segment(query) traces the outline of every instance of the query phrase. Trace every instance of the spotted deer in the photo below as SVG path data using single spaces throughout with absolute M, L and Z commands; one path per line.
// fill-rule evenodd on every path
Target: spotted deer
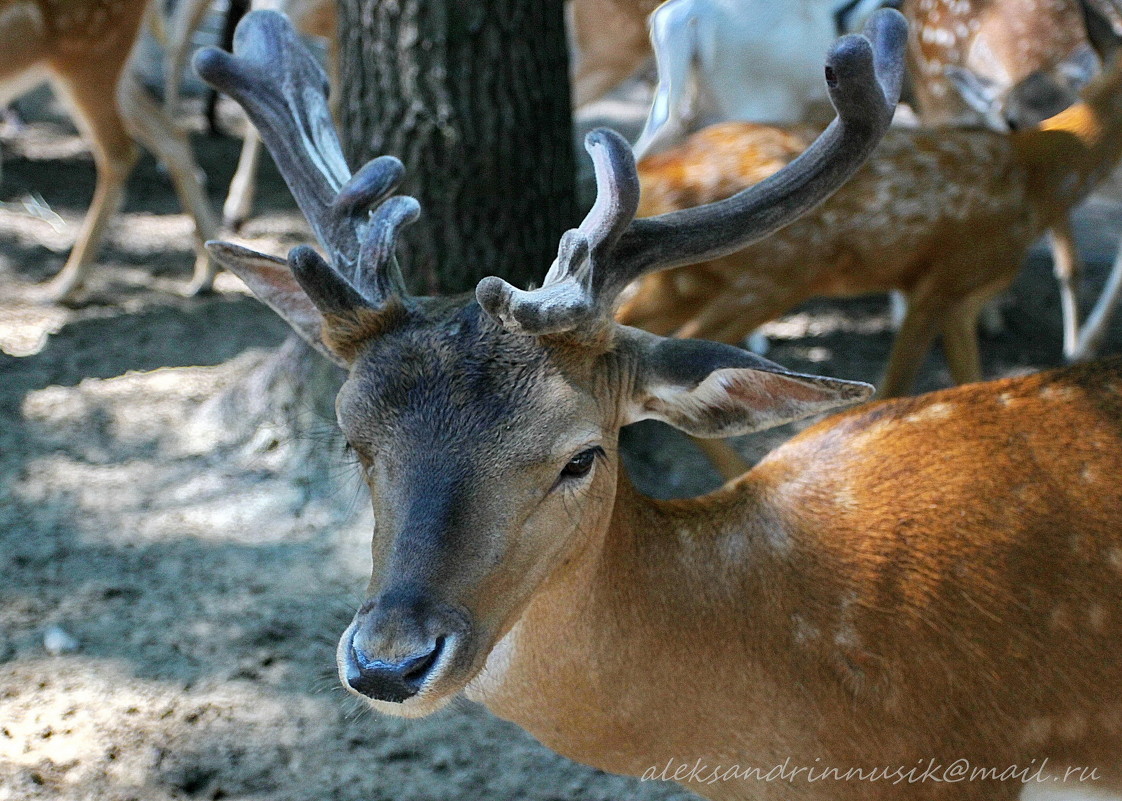
M 733 483 L 698 499 L 663 502 L 637 494 L 619 468 L 619 427 L 650 417 L 707 437 L 746 432 L 862 400 L 868 385 L 794 373 L 734 346 L 662 337 L 618 324 L 611 314 L 620 293 L 636 276 L 736 249 L 797 217 L 847 180 L 888 127 L 900 83 L 905 31 L 897 12 L 883 11 L 865 31 L 835 43 L 825 62 L 836 119 L 819 139 L 775 176 L 716 204 L 635 220 L 640 187 L 629 147 L 614 133 L 596 130 L 586 140 L 598 180 L 598 200 L 579 227 L 566 233 L 541 288 L 524 292 L 493 276 L 463 297 L 408 296 L 393 252 L 396 235 L 421 211 L 415 199 L 393 195 L 404 168 L 393 157 L 376 158 L 351 175 L 326 110 L 324 74 L 279 15 L 253 11 L 238 30 L 233 56 L 210 49 L 195 58 L 200 74 L 247 109 L 327 254 L 297 246 L 285 260 L 224 243 L 210 247 L 295 329 L 349 374 L 336 403 L 340 428 L 360 460 L 376 518 L 369 592 L 338 644 L 338 670 L 345 687 L 379 711 L 404 717 L 430 714 L 463 692 L 571 758 L 620 774 L 669 776 L 710 799 L 1013 799 L 1022 785 L 985 774 L 965 783 L 812 781 L 803 773 L 770 783 L 747 772 L 709 783 L 705 769 L 783 765 L 900 770 L 967 760 L 971 767 L 1001 771 L 1012 765 L 1079 766 L 1117 787 L 1122 740 L 1122 501 L 1116 487 L 1122 464 L 1122 364 L 1086 366 L 859 408 L 810 428 Z
M 125 185 L 139 155 L 133 137 L 150 149 L 168 168 L 182 207 L 194 218 L 197 255 L 190 293 L 209 289 L 215 272 L 203 244 L 217 232 L 217 224 L 203 192 L 200 173 L 185 133 L 159 108 L 127 66 L 148 0 L 0 0 L 0 50 L 4 55 L 0 68 L 0 102 L 6 102 L 49 78 L 68 104 L 79 126 L 91 144 L 97 171 L 96 191 L 75 244 L 64 267 L 46 289 L 52 299 L 69 299 L 82 286 L 104 235 L 106 224 L 122 203 Z
M 943 125 L 978 121 L 979 108 L 954 85 L 960 70 L 965 70 L 992 88 L 994 106 L 1001 106 L 1009 91 L 1033 74 L 1047 75 L 1057 86 L 1077 92 L 1089 80 L 1098 64 L 1088 36 L 1080 0 L 907 0 L 902 6 L 910 28 L 908 59 L 915 76 L 914 87 L 918 112 L 926 125 Z M 1062 106 L 1044 111 L 1045 118 L 1061 110 Z
M 620 311 L 620 321 L 658 332 L 736 342 L 758 326 L 808 298 L 900 290 L 909 299 L 905 320 L 897 333 L 880 392 L 887 397 L 907 393 L 936 335 L 940 334 L 953 379 L 960 384 L 982 379 L 975 328 L 979 307 L 1012 282 L 1034 240 L 1072 208 L 1122 157 L 1122 69 L 1118 61 L 1085 90 L 1083 101 L 1033 129 L 1006 134 L 966 129 L 892 129 L 868 162 L 841 190 L 796 223 L 736 254 L 644 277 Z M 660 214 L 728 196 L 796 157 L 808 140 L 801 130 L 731 122 L 702 131 L 680 149 L 649 158 L 640 164 L 644 192 L 639 214 Z
M 909 0 L 902 6 L 910 26 L 908 53 L 919 119 L 926 125 L 979 125 L 1002 131 L 1032 127 L 1078 101 L 1078 92 L 1098 70 L 1099 60 L 1088 28 L 1110 13 L 1112 0 Z M 1060 289 L 1065 355 L 1075 357 L 1080 339 L 1077 287 L 1082 264 L 1071 226 L 1070 215 L 1064 214 L 1052 221 L 1049 232 L 1055 272 Z

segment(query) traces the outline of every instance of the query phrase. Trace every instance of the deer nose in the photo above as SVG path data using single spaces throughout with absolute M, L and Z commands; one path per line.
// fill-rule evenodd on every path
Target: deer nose
M 352 639 L 347 654 L 345 677 L 348 685 L 357 692 L 372 699 L 389 702 L 400 703 L 416 695 L 439 658 L 444 646 L 445 638 L 441 636 L 425 649 L 397 661 L 387 661 L 368 653 Z

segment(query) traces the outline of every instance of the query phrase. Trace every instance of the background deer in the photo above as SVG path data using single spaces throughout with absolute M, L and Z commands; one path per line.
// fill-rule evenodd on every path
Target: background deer
M 1116 64 L 1086 90 L 1083 101 L 1036 128 L 1007 134 L 965 129 L 891 130 L 867 165 L 832 198 L 793 225 L 733 256 L 646 277 L 620 311 L 620 321 L 658 332 L 736 342 L 759 325 L 810 297 L 898 290 L 907 295 L 908 310 L 893 347 L 881 392 L 885 397 L 906 393 L 936 334 L 940 332 L 953 379 L 960 384 L 981 379 L 975 323 L 980 306 L 1012 281 L 1033 241 L 1083 197 L 1122 157 L 1122 72 Z M 644 189 L 640 214 L 659 214 L 721 199 L 796 156 L 807 139 L 804 131 L 730 122 L 696 134 L 685 147 L 644 160 L 640 168 Z
M 1077 94 L 1098 69 L 1098 60 L 1088 35 L 1080 0 L 907 0 L 901 8 L 909 22 L 909 66 L 914 74 L 914 90 L 918 114 L 926 125 L 977 124 L 991 121 L 985 109 L 980 108 L 971 96 L 962 94 L 955 82 L 964 71 L 986 87 L 990 95 L 987 105 L 997 108 L 1009 107 L 1005 101 L 1011 90 L 1033 75 L 1048 79 L 1054 86 L 1060 106 L 1040 109 L 1036 120 L 1019 116 L 1034 111 L 1023 103 L 1016 106 L 1017 113 L 1005 128 L 1035 124 L 1058 112 L 1078 98 Z
M 648 18 L 663 0 L 569 0 L 570 27 L 575 53 L 572 74 L 574 108 L 578 108 L 599 98 L 633 74 L 651 55 L 651 46 L 648 32 Z
M 102 239 L 106 224 L 122 203 L 125 184 L 138 157 L 134 135 L 167 166 L 182 207 L 194 218 L 198 253 L 190 292 L 209 289 L 215 272 L 202 243 L 217 232 L 217 224 L 202 190 L 200 177 L 187 137 L 156 105 L 126 66 L 145 12 L 147 0 L 72 0 L 64 4 L 43 0 L 1 0 L 0 11 L 5 22 L 0 28 L 0 52 L 5 53 L 0 69 L 1 101 L 5 103 L 49 77 L 66 102 L 92 147 L 98 176 L 95 193 L 76 243 L 62 271 L 47 288 L 52 299 L 68 298 L 82 285 Z
M 867 397 L 867 385 L 791 373 L 737 348 L 709 342 L 664 339 L 612 321 L 617 296 L 635 276 L 725 252 L 792 220 L 846 180 L 888 126 L 899 87 L 905 31 L 891 11 L 873 17 L 868 36 L 843 38 L 827 56 L 827 77 L 839 116 L 826 133 L 776 176 L 726 201 L 635 221 L 640 188 L 629 148 L 617 135 L 599 130 L 586 142 L 597 171 L 598 201 L 579 228 L 566 233 L 542 288 L 523 292 L 494 277 L 480 283 L 473 298 L 408 297 L 394 255 L 395 236 L 420 213 L 416 200 L 393 195 L 403 167 L 385 156 L 350 174 L 328 121 L 324 75 L 280 16 L 255 11 L 241 24 L 233 56 L 209 50 L 196 59 L 200 74 L 246 106 L 331 261 L 297 247 L 286 261 L 225 244 L 214 250 L 303 336 L 350 373 L 337 402 L 340 427 L 361 460 L 377 519 L 371 587 L 337 649 L 341 680 L 378 710 L 405 716 L 427 715 L 463 691 L 566 755 L 611 771 L 642 775 L 672 762 L 753 765 L 902 766 L 965 759 L 978 766 L 1026 764 L 1032 759 L 1097 768 L 1105 781 L 1122 751 L 1121 708 L 1113 690 L 1122 680 L 1122 505 L 1113 481 L 1121 466 L 1122 365 L 1090 366 L 861 408 L 812 428 L 717 493 L 688 501 L 660 502 L 639 496 L 618 471 L 617 433 L 622 424 L 651 417 L 708 437 L 753 430 Z M 747 780 L 705 783 L 690 786 L 708 798 L 800 796 L 809 799 L 1015 798 L 1022 784 L 983 779 L 956 785 L 800 781 L 796 787 Z
M 1110 22 L 1102 15 L 1113 13 L 1110 0 L 911 0 L 902 6 L 909 23 L 909 65 L 912 71 L 917 114 L 925 125 L 985 126 L 1001 132 L 1033 126 L 1078 101 L 1078 92 L 1100 67 L 1089 29 Z M 1059 283 L 1066 357 L 1075 358 L 1079 342 L 1078 281 L 1082 263 L 1071 227 L 1070 215 L 1062 215 L 1053 222 L 1049 230 L 1055 273 Z M 1101 46 L 1114 50 L 1114 36 L 1101 36 Z

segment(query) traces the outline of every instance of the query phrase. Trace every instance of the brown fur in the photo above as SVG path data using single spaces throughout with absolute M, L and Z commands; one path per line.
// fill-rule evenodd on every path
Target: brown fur
M 666 764 L 762 766 L 903 767 L 969 760 L 972 768 L 1040 764 L 1098 767 L 1100 776 L 1116 775 L 1122 750 L 1122 662 L 1117 651 L 1122 635 L 1122 500 L 1116 480 L 1122 469 L 1122 364 L 1117 361 L 866 406 L 817 425 L 778 449 L 742 479 L 707 497 L 663 503 L 638 496 L 621 480 L 610 527 L 598 545 L 534 595 L 505 644 L 501 681 L 485 676 L 469 693 L 562 753 L 608 770 L 638 775 Z M 749 780 L 691 787 L 708 798 L 907 799 L 1012 799 L 1020 792 L 1020 782 L 971 781 L 959 784 L 838 782 L 786 784 Z
M 1081 45 L 1089 46 L 1079 0 L 909 0 L 902 6 L 910 28 L 908 57 L 920 114 L 926 125 L 940 125 L 971 118 L 972 113 L 945 74 L 947 65 L 967 67 L 1009 89 L 1036 71 L 1050 72 Z
M 391 298 L 379 309 L 361 308 L 354 309 L 342 314 L 324 315 L 320 336 L 321 340 L 328 348 L 347 362 L 352 362 L 369 341 L 380 336 L 403 319 L 405 310 L 399 298 Z
M 647 25 L 648 17 L 663 0 L 571 0 L 572 35 L 577 56 L 573 73 L 573 107 L 578 108 L 597 99 L 615 87 L 637 70 L 652 54 Z

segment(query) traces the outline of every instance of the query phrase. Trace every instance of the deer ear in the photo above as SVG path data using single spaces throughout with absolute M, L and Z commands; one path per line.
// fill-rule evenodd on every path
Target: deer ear
M 756 355 L 732 346 L 704 340 L 667 339 L 632 330 L 632 343 L 637 346 L 637 376 L 626 417 L 628 423 L 646 419 L 661 420 L 694 436 L 708 438 L 735 436 L 765 429 L 868 399 L 875 388 L 865 383 L 794 373 Z
M 342 368 L 347 369 L 349 364 L 325 345 L 322 336 L 324 318 L 292 274 L 287 261 L 226 242 L 211 241 L 206 243 L 207 250 L 215 261 L 238 276 L 258 298 L 283 318 L 297 334 L 323 355 Z

